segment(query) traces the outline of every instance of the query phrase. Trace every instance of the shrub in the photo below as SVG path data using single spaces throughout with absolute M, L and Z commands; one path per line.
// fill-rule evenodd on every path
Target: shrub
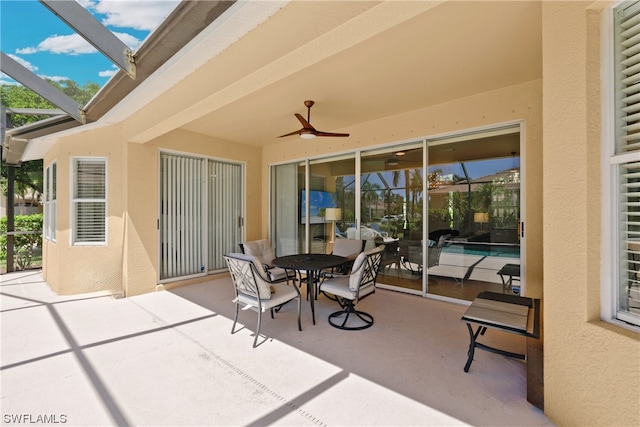
M 15 231 L 31 232 L 27 234 L 18 234 L 14 235 L 14 251 L 15 263 L 17 267 L 24 270 L 30 267 L 35 249 L 42 249 L 42 238 L 43 214 L 35 214 L 33 215 L 16 215 L 14 221 Z M 0 259 L 6 259 L 7 255 L 7 218 L 4 217 L 0 219 Z

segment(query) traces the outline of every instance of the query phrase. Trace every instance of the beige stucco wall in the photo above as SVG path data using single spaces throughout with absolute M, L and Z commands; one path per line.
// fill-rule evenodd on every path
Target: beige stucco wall
M 62 294 L 73 294 L 100 291 L 107 291 L 128 296 L 155 291 L 158 283 L 158 237 L 157 230 L 158 208 L 159 154 L 162 149 L 244 163 L 245 168 L 246 210 L 245 231 L 248 238 L 260 236 L 261 213 L 260 182 L 261 149 L 228 142 L 185 131 L 175 131 L 145 144 L 128 143 L 122 140 L 122 126 L 114 125 L 62 138 L 46 156 L 45 166 L 56 160 L 58 177 L 57 232 L 57 243 L 45 242 L 43 249 L 45 278 L 55 292 Z M 107 222 L 108 242 L 106 246 L 70 246 L 70 165 L 73 156 L 107 156 L 107 201 L 108 217 Z M 176 282 L 170 286 L 183 285 L 211 279 L 212 275 Z
M 264 214 L 262 220 L 262 234 L 267 237 L 269 230 L 268 199 L 269 195 L 268 180 L 270 164 L 319 156 L 336 152 L 367 148 L 378 145 L 433 136 L 446 133 L 510 122 L 522 121 L 524 125 L 525 145 L 522 155 L 523 168 L 526 172 L 525 190 L 526 194 L 525 219 L 527 225 L 526 244 L 526 268 L 527 294 L 536 297 L 542 296 L 542 277 L 541 188 L 542 170 L 540 166 L 542 157 L 541 144 L 541 81 L 527 83 L 473 96 L 391 117 L 336 131 L 346 131 L 352 135 L 348 138 L 319 138 L 312 140 L 294 138 L 278 144 L 265 147 L 263 154 L 262 183 Z
M 559 425 L 640 425 L 640 336 L 634 332 L 600 321 L 600 212 L 602 191 L 600 181 L 599 15 L 604 4 L 585 2 L 543 2 L 543 79 L 484 93 L 335 131 L 351 132 L 351 138 L 304 140 L 292 138 L 263 149 L 231 143 L 184 131 L 174 131 L 144 144 L 129 143 L 123 135 L 140 134 L 140 129 L 131 130 L 132 123 L 104 128 L 62 138 L 45 158 L 45 165 L 58 161 L 58 231 L 56 244 L 44 242 L 44 277 L 56 292 L 65 294 L 114 289 L 132 296 L 157 289 L 157 196 L 158 158 L 160 148 L 246 162 L 246 239 L 268 237 L 269 164 L 319 156 L 508 122 L 523 121 L 525 144 L 522 152 L 525 198 L 525 235 L 526 295 L 544 298 L 544 375 L 545 413 Z M 71 156 L 108 156 L 108 247 L 70 247 L 69 201 Z M 155 119 L 162 104 L 144 112 Z
M 545 345 L 544 349 L 545 413 L 559 425 L 585 425 L 640 426 L 640 337 L 637 333 L 600 321 L 600 304 L 601 216 L 600 151 L 601 137 L 599 45 L 600 5 L 581 2 L 544 2 L 543 9 L 543 110 L 544 132 L 543 136 L 544 260 L 544 293 Z
M 44 167 L 49 166 L 53 162 L 57 163 L 57 220 L 56 243 L 43 242 L 43 270 L 47 281 L 54 291 L 60 294 L 73 294 L 98 291 L 121 292 L 122 266 L 123 216 L 124 201 L 122 197 L 123 179 L 123 155 L 122 144 L 116 139 L 120 132 L 118 125 L 84 132 L 62 138 L 46 156 L 44 160 Z M 107 245 L 99 246 L 71 246 L 71 172 L 73 157 L 93 157 L 107 157 Z
M 248 239 L 257 238 L 260 234 L 260 213 L 262 208 L 260 194 L 260 179 L 261 149 L 215 139 L 200 134 L 184 131 L 174 131 L 145 144 L 128 143 L 127 147 L 128 165 L 127 170 L 129 186 L 126 198 L 127 207 L 126 228 L 126 252 L 124 256 L 125 274 L 124 283 L 127 296 L 153 291 L 157 282 L 158 256 L 158 234 L 157 230 L 158 202 L 159 155 L 162 149 L 188 154 L 192 154 L 244 163 L 245 172 L 245 232 Z M 184 285 L 212 279 L 212 275 L 201 278 L 181 281 L 166 286 Z

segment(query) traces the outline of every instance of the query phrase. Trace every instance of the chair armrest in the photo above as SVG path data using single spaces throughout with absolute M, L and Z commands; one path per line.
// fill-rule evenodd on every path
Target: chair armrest
M 327 278 L 344 277 L 349 277 L 349 275 L 347 274 L 341 274 L 330 272 L 321 272 L 320 275 L 323 279 Z

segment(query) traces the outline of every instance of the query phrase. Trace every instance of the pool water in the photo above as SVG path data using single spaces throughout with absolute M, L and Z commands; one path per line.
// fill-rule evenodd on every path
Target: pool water
M 478 245 L 448 244 L 443 248 L 443 252 L 469 255 L 490 256 L 496 257 L 515 258 L 520 258 L 520 246 L 490 245 L 486 244 Z

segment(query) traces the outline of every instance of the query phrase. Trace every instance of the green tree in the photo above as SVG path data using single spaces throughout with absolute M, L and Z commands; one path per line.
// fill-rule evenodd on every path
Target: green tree
M 31 203 L 39 199 L 43 192 L 43 183 L 42 160 L 36 160 L 21 163 L 20 167 L 15 168 L 15 194 L 25 201 L 26 195 L 34 195 L 30 200 Z M 3 167 L 1 170 L 1 174 L 0 187 L 3 195 L 7 195 L 7 168 Z
M 56 108 L 42 97 L 24 86 L 16 86 L 2 85 L 0 88 L 0 100 L 4 106 L 16 108 L 31 108 L 54 109 Z M 31 115 L 15 114 L 10 116 L 11 124 L 12 127 L 18 127 L 47 118 L 49 116 L 39 116 Z
M 0 103 L 9 108 L 31 108 L 54 109 L 57 108 L 42 97 L 26 87 L 19 85 L 1 85 L 0 90 Z M 16 194 L 22 198 L 30 192 L 36 199 L 43 193 L 43 185 L 42 160 L 35 160 L 23 163 L 15 171 Z M 89 83 L 84 86 L 79 86 L 72 80 L 57 82 L 50 80 L 45 80 L 83 106 L 96 94 L 100 87 L 97 83 Z M 16 114 L 11 116 L 11 123 L 13 127 L 18 127 L 44 119 L 49 116 Z M 7 184 L 7 168 L 3 166 L 0 170 L 0 187 L 6 196 Z
M 20 108 L 30 108 L 57 109 L 50 102 L 26 87 L 19 85 L 2 85 L 0 88 L 0 102 L 7 107 Z M 76 101 L 82 106 L 86 105 L 92 97 L 93 97 L 101 87 L 96 83 L 91 82 L 84 86 L 78 86 L 73 80 L 65 80 L 57 82 L 47 79 L 46 81 Z M 11 124 L 16 127 L 31 123 L 47 118 L 49 116 L 25 115 L 17 114 L 11 116 Z
M 378 193 L 381 188 L 378 183 L 372 183 L 368 181 L 369 176 L 367 176 L 366 180 L 361 186 L 362 201 L 362 205 L 363 213 L 368 213 L 368 218 L 369 222 L 373 221 L 373 216 L 372 209 L 374 204 L 376 204 L 380 197 Z M 363 214 L 363 218 L 365 217 Z

